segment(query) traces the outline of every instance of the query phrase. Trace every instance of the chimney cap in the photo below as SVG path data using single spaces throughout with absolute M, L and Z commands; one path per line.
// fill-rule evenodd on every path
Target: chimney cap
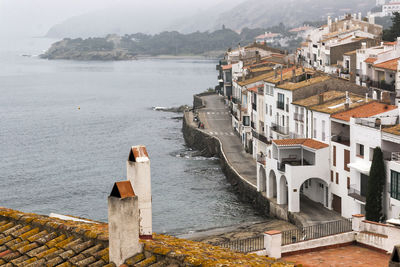
M 130 197 L 134 197 L 135 195 L 130 181 L 123 181 L 119 182 L 115 182 L 115 183 L 111 192 L 110 197 L 115 197 L 123 199 L 126 198 Z
M 132 146 L 132 147 L 129 154 L 128 161 L 135 162 L 144 162 L 149 161 L 149 158 L 146 147 L 142 145 L 138 145 L 140 146 Z

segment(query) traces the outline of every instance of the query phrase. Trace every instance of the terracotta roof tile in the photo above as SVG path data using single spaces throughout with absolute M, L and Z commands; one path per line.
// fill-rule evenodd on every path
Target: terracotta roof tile
M 397 71 L 398 61 L 400 58 L 397 58 L 376 64 L 374 64 L 374 67 L 379 68 L 387 69 L 390 70 Z
M 363 62 L 371 64 L 375 62 L 377 59 L 378 58 L 370 57 L 368 58 Z
M 357 118 L 364 118 L 373 116 L 390 111 L 397 108 L 396 106 L 386 104 L 377 102 L 371 102 L 360 106 L 331 115 L 331 117 L 337 119 L 345 121 L 350 121 L 351 116 L 352 117 Z
M 313 139 L 282 139 L 278 140 L 274 140 L 271 142 L 275 143 L 278 146 L 291 146 L 300 145 L 308 147 L 316 150 L 328 147 L 329 145 Z

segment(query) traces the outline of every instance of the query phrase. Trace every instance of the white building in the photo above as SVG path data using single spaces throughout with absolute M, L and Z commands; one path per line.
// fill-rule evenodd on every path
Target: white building
M 392 0 L 388 3 L 383 5 L 382 7 L 382 11 L 385 17 L 386 16 L 390 16 L 394 14 L 392 13 L 399 12 L 400 12 L 400 1 L 396 0 L 394 1 Z

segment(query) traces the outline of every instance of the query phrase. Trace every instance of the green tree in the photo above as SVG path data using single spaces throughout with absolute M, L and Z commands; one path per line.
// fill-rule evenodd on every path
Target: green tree
M 386 175 L 384 163 L 383 158 L 383 154 L 380 148 L 376 147 L 374 150 L 372 164 L 371 163 L 370 174 L 368 180 L 368 184 L 366 202 L 366 207 L 365 205 L 366 213 L 366 219 L 372 221 L 378 222 L 382 220 L 383 215 L 382 211 L 382 207 L 383 191 L 385 180 Z
M 392 25 L 389 29 L 383 31 L 383 40 L 386 41 L 394 41 L 398 38 L 396 37 L 400 37 L 400 14 L 399 12 L 395 12 L 393 15 L 393 17 L 391 19 L 393 24 Z

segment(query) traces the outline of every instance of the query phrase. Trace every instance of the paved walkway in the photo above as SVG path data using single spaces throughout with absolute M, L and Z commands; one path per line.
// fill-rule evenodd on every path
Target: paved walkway
M 365 248 L 353 245 L 345 246 L 345 247 L 329 249 L 314 252 L 304 253 L 287 257 L 283 257 L 283 260 L 300 264 L 305 267 L 328 266 L 342 266 L 346 267 L 357 266 L 373 266 L 380 267 L 387 266 L 391 255 L 388 255 Z
M 257 187 L 257 175 L 256 170 L 257 166 L 256 162 L 251 155 L 245 152 L 239 136 L 233 131 L 231 115 L 228 108 L 224 103 L 223 97 L 216 95 L 203 96 L 206 107 L 198 110 L 200 119 L 205 125 L 204 131 L 211 135 L 216 137 L 221 141 L 223 150 L 229 162 L 238 173 L 246 180 L 255 187 Z M 307 198 L 302 198 L 300 203 L 301 207 L 301 212 L 297 214 L 299 219 L 302 221 L 303 226 L 343 219 L 340 215 L 333 211 L 326 209 L 322 205 L 306 199 Z
M 228 107 L 225 106 L 223 98 L 217 95 L 203 96 L 206 103 L 206 108 L 199 110 L 199 114 L 200 120 L 204 123 L 206 132 L 216 137 L 221 141 L 223 150 L 229 162 L 240 175 L 256 188 L 257 184 L 256 162 L 251 155 L 245 152 L 240 139 L 234 132 L 232 125 L 232 119 Z

